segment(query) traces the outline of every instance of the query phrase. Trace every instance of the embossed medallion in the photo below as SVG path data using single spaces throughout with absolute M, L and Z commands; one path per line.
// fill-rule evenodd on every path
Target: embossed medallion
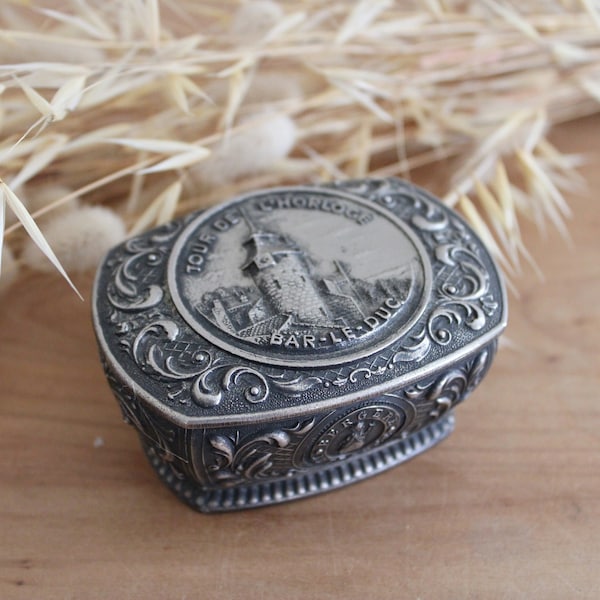
M 404 425 L 405 417 L 397 408 L 389 405 L 375 405 L 357 409 L 343 416 L 330 426 L 316 439 L 311 448 L 309 454 L 310 460 L 316 464 L 345 459 L 353 453 L 374 447 L 384 442 Z
M 307 366 L 338 364 L 369 355 L 401 336 L 420 316 L 429 298 L 431 283 L 430 263 L 419 241 L 405 224 L 391 213 L 358 197 L 335 190 L 303 188 L 289 188 L 283 191 L 259 192 L 202 215 L 192 222 L 177 241 L 170 259 L 168 271 L 170 293 L 179 312 L 195 331 L 216 345 L 234 354 L 269 364 Z

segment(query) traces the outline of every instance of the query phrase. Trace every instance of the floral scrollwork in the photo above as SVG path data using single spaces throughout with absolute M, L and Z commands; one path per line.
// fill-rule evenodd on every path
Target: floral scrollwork
M 449 372 L 435 382 L 433 386 L 427 391 L 426 399 L 434 404 L 427 416 L 433 419 L 437 419 L 447 412 L 450 408 L 461 400 L 467 386 L 467 376 L 463 371 L 456 369 Z
M 168 319 L 158 319 L 152 323 L 144 327 L 137 335 L 131 347 L 132 356 L 143 371 L 152 373 L 167 381 L 177 381 L 187 385 L 191 399 L 197 404 L 206 408 L 217 406 L 222 401 L 223 393 L 236 387 L 241 388 L 242 397 L 251 404 L 261 403 L 266 400 L 270 392 L 269 383 L 263 374 L 250 367 L 217 362 L 209 351 L 199 346 L 197 342 L 185 339 L 177 323 Z M 277 385 L 283 388 L 288 387 L 298 392 L 308 388 L 315 383 L 298 379 L 287 381 L 278 381 Z
M 412 338 L 414 343 L 404 345 L 392 356 L 391 363 L 404 362 L 419 362 L 425 358 L 431 349 L 431 339 L 426 334 L 426 330 L 424 329 Z
M 152 235 L 135 237 L 127 241 L 122 248 L 121 255 L 115 263 L 116 267 L 113 279 L 108 287 L 108 298 L 114 308 L 124 311 L 141 311 L 158 305 L 164 297 L 164 292 L 160 284 L 152 281 L 153 275 L 163 263 L 166 257 L 165 245 L 181 230 L 181 224 L 174 222 L 157 229 Z
M 160 319 L 143 328 L 136 337 L 132 346 L 132 354 L 138 364 L 145 371 L 151 371 L 167 379 L 185 380 L 200 374 L 205 371 L 211 362 L 211 356 L 207 351 L 196 349 L 184 352 L 180 351 L 176 352 L 169 348 L 165 347 L 164 338 L 172 343 L 176 341 L 180 333 L 179 326 L 173 321 L 166 319 Z
M 304 374 L 290 379 L 284 379 L 283 375 L 269 377 L 274 387 L 294 395 L 299 395 L 313 388 L 314 386 L 323 384 L 323 378 Z
M 124 249 L 130 256 L 120 263 L 115 272 L 113 281 L 108 289 L 108 299 L 114 307 L 123 311 L 140 311 L 153 307 L 160 303 L 163 298 L 164 293 L 160 285 L 153 283 L 146 284 L 147 271 L 160 265 L 164 257 L 160 250 L 143 238 L 133 238 L 126 243 Z
M 374 366 L 362 367 L 352 370 L 347 377 L 338 376 L 332 383 L 336 386 L 340 387 L 349 382 L 354 384 L 361 380 L 367 380 L 376 375 L 380 375 L 386 372 L 386 366 L 381 365 L 376 367 Z
M 220 434 L 209 435 L 207 439 L 208 443 L 206 449 L 208 470 L 214 480 L 222 484 L 235 484 L 241 482 L 287 475 L 290 467 L 284 467 L 285 471 L 278 467 L 276 456 L 278 452 L 285 451 L 292 447 L 306 435 L 314 426 L 316 420 L 312 419 L 297 424 L 290 428 L 279 428 L 240 439 L 239 432 L 232 436 Z M 280 463 L 289 464 L 287 460 Z
M 222 391 L 229 391 L 232 387 L 243 384 L 243 397 L 250 403 L 255 404 L 263 402 L 269 396 L 269 386 L 264 376 L 254 369 L 247 367 L 224 365 L 217 365 L 204 371 L 193 383 L 191 393 L 195 402 L 205 407 L 215 406 L 222 401 Z
M 424 215 L 418 212 L 414 214 L 411 220 L 412 224 L 419 229 L 426 232 L 438 232 L 446 229 L 448 225 L 448 217 L 446 213 L 441 210 L 432 202 L 428 199 L 419 191 L 415 189 L 413 199 L 416 209 L 424 208 Z
M 425 404 L 430 407 L 427 415 L 429 420 L 437 420 L 465 398 L 480 382 L 490 361 L 493 349 L 488 347 L 467 362 L 442 374 L 433 381 L 422 382 L 406 389 L 404 393 L 407 399 L 414 403 Z
M 428 331 L 432 339 L 440 345 L 447 345 L 452 339 L 452 324 L 460 325 L 463 321 L 466 326 L 474 331 L 479 331 L 485 326 L 486 320 L 497 308 L 498 304 L 489 293 L 489 276 L 475 252 L 465 247 L 454 244 L 444 244 L 437 247 L 435 253 L 436 257 L 450 272 L 446 280 L 438 289 L 440 299 L 437 306 L 430 315 L 428 322 Z

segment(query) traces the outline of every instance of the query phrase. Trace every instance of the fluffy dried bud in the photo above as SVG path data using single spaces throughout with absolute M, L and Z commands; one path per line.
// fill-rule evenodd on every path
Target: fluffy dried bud
M 2 259 L 0 275 L 0 295 L 2 295 L 12 284 L 16 279 L 19 271 L 18 264 L 11 250 L 5 243 L 2 249 Z
M 61 185 L 39 185 L 34 188 L 29 188 L 25 187 L 20 193 L 20 197 L 25 203 L 30 213 L 34 213 L 44 208 L 59 199 L 66 196 L 72 192 L 71 188 Z M 38 219 L 39 222 L 43 222 L 53 218 L 59 214 L 70 212 L 77 208 L 79 204 L 77 199 L 73 198 L 66 202 L 62 203 L 54 208 L 48 213 L 42 216 L 42 219 Z
M 259 38 L 265 34 L 283 18 L 284 14 L 282 8 L 275 2 L 268 0 L 253 0 L 242 5 L 232 19 L 231 28 L 231 32 L 237 35 L 253 39 Z
M 269 117 L 262 116 L 246 123 L 246 127 L 223 141 L 219 146 L 215 147 L 210 157 L 192 170 L 193 175 L 199 179 L 207 186 L 214 186 L 238 179 L 243 176 L 266 171 L 273 167 L 275 163 L 288 155 L 294 146 L 296 139 L 296 128 L 292 119 L 284 115 L 277 115 Z
M 267 72 L 263 73 L 258 73 L 253 77 L 248 90 L 244 97 L 244 102 L 252 104 L 275 102 L 302 98 L 304 94 L 301 86 L 297 78 L 286 73 L 282 72 Z M 206 87 L 206 93 L 218 105 L 225 103 L 229 92 L 229 83 L 224 80 L 216 80 Z
M 123 220 L 111 210 L 103 207 L 95 207 L 85 206 L 49 219 L 42 225 L 42 230 L 48 242 L 67 271 L 84 271 L 95 268 L 108 250 L 123 240 L 126 232 Z M 55 269 L 39 250 L 32 240 L 28 240 L 23 250 L 22 259 L 23 263 L 33 269 L 41 271 L 51 271 Z

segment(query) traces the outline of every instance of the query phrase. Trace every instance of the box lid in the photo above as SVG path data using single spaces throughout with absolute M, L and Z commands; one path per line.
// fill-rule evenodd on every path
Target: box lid
M 291 187 L 258 191 L 176 221 L 132 239 L 110 251 L 98 272 L 94 292 L 94 321 L 100 348 L 113 373 L 143 401 L 181 426 L 193 427 L 275 420 L 352 403 L 397 389 L 455 362 L 498 336 L 506 324 L 505 292 L 496 266 L 481 242 L 464 221 L 423 190 L 399 179 L 352 181 L 313 187 Z

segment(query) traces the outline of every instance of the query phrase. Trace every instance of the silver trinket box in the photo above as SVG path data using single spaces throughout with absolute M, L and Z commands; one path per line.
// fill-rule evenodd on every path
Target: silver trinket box
M 131 239 L 111 251 L 99 269 L 94 289 L 93 318 L 103 364 L 110 384 L 126 419 L 137 431 L 146 454 L 161 480 L 183 501 L 203 513 L 264 506 L 332 490 L 377 474 L 430 448 L 453 431 L 453 409 L 478 385 L 491 363 L 499 336 L 506 324 L 506 297 L 498 271 L 480 240 L 463 220 L 422 189 L 397 179 L 351 181 L 312 187 L 291 187 L 259 191 L 184 218 Z

